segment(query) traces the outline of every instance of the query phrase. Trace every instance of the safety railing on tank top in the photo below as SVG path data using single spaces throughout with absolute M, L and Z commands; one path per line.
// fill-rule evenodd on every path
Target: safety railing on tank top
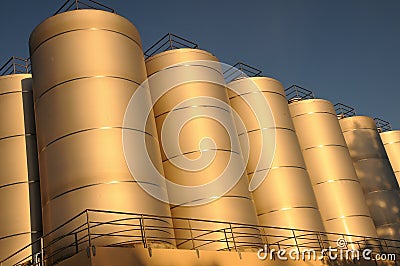
M 22 58 L 14 56 L 12 56 L 4 65 L 0 67 L 0 76 L 10 75 L 15 74 L 24 74 L 31 73 L 31 66 L 29 58 L 27 59 Z
M 93 9 L 107 11 L 112 13 L 116 13 L 114 9 L 99 2 L 92 0 L 80 1 L 82 0 L 68 0 L 64 2 L 64 4 L 52 15 L 56 15 L 65 12 L 74 10 L 85 9 Z
M 298 85 L 293 85 L 285 89 L 286 96 L 289 103 L 301 100 L 312 99 L 316 98 L 315 97 L 313 92 L 305 88 Z
M 152 248 L 159 248 L 153 243 L 166 244 L 177 243 L 177 248 L 191 249 L 196 251 L 198 256 L 201 249 L 237 252 L 240 256 L 243 251 L 255 252 L 270 253 L 272 259 L 277 255 L 270 252 L 274 250 L 294 250 L 300 253 L 306 249 L 311 250 L 323 257 L 318 259 L 329 259 L 323 251 L 329 247 L 338 248 L 338 239 L 347 239 L 346 245 L 339 248 L 349 252 L 355 249 L 361 251 L 367 249 L 371 250 L 370 255 L 377 254 L 395 254 L 397 266 L 400 260 L 400 241 L 386 239 L 296 229 L 235 223 L 196 219 L 141 214 L 98 210 L 85 210 L 30 245 L 22 248 L 0 262 L 0 266 L 11 265 L 25 265 L 50 266 L 84 251 L 89 256 L 96 256 L 96 248 L 105 247 L 131 248 L 140 246 L 148 249 L 150 255 Z M 180 237 L 175 237 L 165 232 L 181 232 Z M 168 223 L 161 223 L 167 221 L 173 221 L 181 226 L 174 226 Z M 33 249 L 33 254 L 22 256 L 28 252 Z M 154 232 L 164 233 L 158 235 Z M 212 230 L 206 228 L 218 228 Z
M 378 132 L 382 133 L 381 132 L 391 131 L 392 130 L 392 126 L 390 122 L 384 120 L 379 118 L 374 118 L 374 120 L 376 124 L 378 131 Z
M 245 63 L 241 62 L 237 62 L 237 63 L 223 71 L 224 78 L 227 83 L 228 83 L 237 79 L 251 77 L 256 77 L 261 76 L 262 70 L 256 68 Z
M 338 119 L 340 119 L 348 117 L 355 116 L 356 114 L 355 110 L 353 107 L 346 105 L 342 103 L 337 103 L 334 105 L 336 113 L 338 117 Z
M 189 48 L 194 49 L 198 48 L 198 44 L 177 35 L 170 33 L 166 33 L 162 38 L 157 41 L 147 49 L 144 53 L 144 55 L 146 59 L 158 53 L 164 52 L 165 51 L 183 48 Z

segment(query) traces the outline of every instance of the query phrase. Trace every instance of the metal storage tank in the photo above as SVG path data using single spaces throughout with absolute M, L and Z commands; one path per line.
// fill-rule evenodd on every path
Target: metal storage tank
M 0 261 L 36 240 L 41 236 L 41 222 L 39 176 L 38 170 L 34 114 L 33 109 L 32 86 L 31 74 L 13 74 L 0 77 L 0 199 Z M 14 265 L 20 259 L 30 256 L 38 251 L 33 247 L 25 250 L 16 257 L 11 260 L 6 261 L 6 265 Z
M 146 79 L 146 72 L 139 33 L 131 22 L 116 14 L 99 10 L 75 10 L 58 14 L 47 19 L 34 29 L 30 37 L 30 49 L 34 82 L 34 93 L 41 181 L 44 233 L 48 233 L 85 209 L 95 209 L 170 216 L 169 205 L 154 198 L 145 192 L 130 173 L 124 156 L 122 135 L 133 143 L 145 138 L 156 167 L 162 172 L 161 161 L 153 114 L 150 115 L 147 128 L 143 131 L 132 122 L 131 128 L 123 128 L 124 115 L 130 99 L 139 85 Z M 174 245 L 172 229 L 163 230 L 155 228 L 147 233 L 152 242 L 169 247 Z M 91 243 L 104 245 L 130 240 L 126 238 L 110 238 L 98 237 Z M 166 218 L 158 220 L 146 221 L 146 226 L 163 227 L 172 227 L 172 221 Z M 128 227 L 135 242 L 140 242 L 140 230 Z M 166 194 L 165 183 L 154 183 L 154 189 Z M 136 119 L 141 120 L 146 119 L 139 112 Z M 133 155 L 140 159 L 143 155 L 133 151 Z M 93 229 L 92 233 L 110 233 L 110 231 L 97 231 Z M 142 101 L 151 103 L 150 95 Z M 137 226 L 140 221 L 134 220 L 130 223 Z M 72 243 L 73 239 L 65 238 L 65 242 Z M 114 230 L 124 230 L 122 225 Z M 102 217 L 90 217 L 95 220 Z M 67 226 L 64 231 L 71 230 Z
M 311 183 L 306 168 L 290 114 L 283 86 L 280 82 L 274 79 L 265 77 L 253 77 L 239 79 L 228 84 L 228 88 L 233 89 L 228 91 L 231 105 L 237 112 L 245 125 L 245 132 L 238 132 L 242 143 L 246 143 L 245 138 L 249 137 L 249 146 L 242 145 L 243 152 L 250 154 L 247 166 L 247 171 L 250 179 L 257 172 L 265 178 L 262 184 L 252 192 L 260 225 L 318 231 L 323 233 L 324 229 Z M 260 161 L 261 166 L 257 164 L 263 150 L 271 149 L 269 137 L 271 131 L 275 131 L 275 152 L 273 161 L 270 165 L 264 160 Z M 292 232 L 280 230 L 267 229 L 268 234 L 293 237 Z M 269 244 L 279 240 L 281 244 L 293 244 L 279 238 L 269 237 Z M 268 121 L 265 116 L 272 111 L 274 122 Z M 266 100 L 271 108 L 263 108 L 262 102 Z M 301 242 L 301 232 L 297 232 L 297 242 Z M 307 236 L 306 241 L 310 242 L 312 236 Z M 250 106 L 256 107 L 251 110 Z
M 336 113 L 332 103 L 326 100 L 320 99 L 308 99 L 290 103 L 289 107 L 295 128 L 303 154 L 307 169 L 309 173 L 326 231 L 336 233 L 356 235 L 371 237 L 376 237 L 376 230 L 366 203 L 361 186 L 354 169 L 350 155 L 340 128 Z M 348 241 L 355 241 L 361 239 L 349 237 Z
M 166 178 L 174 183 L 191 187 L 204 185 L 214 180 L 223 173 L 227 176 L 234 176 L 239 174 L 237 184 L 230 190 L 220 194 L 213 194 L 214 192 L 204 191 L 204 194 L 194 194 L 188 202 L 180 199 L 174 200 L 178 193 L 167 188 L 169 195 L 174 204 L 171 208 L 172 216 L 254 225 L 258 224 L 252 199 L 248 187 L 247 175 L 243 173 L 245 168 L 233 119 L 229 106 L 229 102 L 220 64 L 215 56 L 203 50 L 187 48 L 182 48 L 162 52 L 146 59 L 146 66 L 149 77 L 149 83 L 154 105 L 154 111 L 162 155 L 164 170 Z M 191 249 L 226 250 L 234 247 L 228 248 L 225 242 L 226 232 L 230 238 L 235 235 L 237 249 L 253 248 L 261 245 L 257 229 L 250 226 L 235 226 L 227 231 L 223 230 L 227 224 L 191 222 L 190 227 L 206 231 L 193 231 L 193 242 L 179 240 L 179 238 L 191 238 L 188 231 L 175 229 L 178 248 Z M 188 221 L 174 220 L 174 228 L 188 228 Z M 214 231 L 213 235 L 204 232 Z M 170 145 L 176 142 L 176 146 Z
M 370 117 L 364 116 L 352 116 L 340 120 L 340 125 L 350 153 L 357 174 L 363 189 L 367 204 L 377 229 L 378 237 L 400 240 L 400 191 L 394 174 L 388 159 L 374 120 Z
M 398 184 L 400 184 L 400 130 L 393 130 L 389 131 L 380 133 L 380 136 L 384 146 L 386 152 L 393 170 L 397 180 Z

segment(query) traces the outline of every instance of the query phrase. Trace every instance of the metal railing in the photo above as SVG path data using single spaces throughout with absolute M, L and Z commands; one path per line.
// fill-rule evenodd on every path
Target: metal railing
M 116 13 L 114 9 L 103 4 L 99 2 L 92 0 L 80 1 L 82 0 L 68 0 L 52 15 L 56 15 L 65 12 L 74 10 L 85 9 L 93 9 L 107 11 L 112 13 Z
M 224 78 L 227 83 L 235 80 L 240 78 L 261 76 L 262 70 L 260 70 L 256 68 L 242 62 L 239 62 L 234 65 L 223 72 L 224 76 Z
M 391 131 L 392 130 L 392 126 L 390 122 L 384 120 L 379 118 L 374 118 L 374 120 L 376 124 L 378 131 L 378 132 L 382 133 L 381 132 Z
M 0 76 L 15 74 L 24 74 L 31 73 L 31 66 L 29 58 L 26 59 L 14 56 L 12 56 L 4 65 L 0 67 Z
M 315 98 L 314 93 L 311 91 L 298 85 L 293 85 L 285 89 L 286 96 L 288 100 L 288 102 L 298 101 L 300 100 L 311 99 Z
M 144 55 L 146 59 L 156 54 L 156 53 L 160 53 L 169 50 L 184 48 L 190 48 L 195 49 L 199 46 L 195 43 L 177 35 L 171 33 L 167 33 L 160 39 L 144 52 Z
M 347 246 L 342 248 L 348 250 L 356 249 L 361 250 L 368 248 L 375 254 L 379 253 L 396 254 L 396 261 L 400 261 L 400 241 L 352 235 L 321 232 L 288 228 L 274 227 L 185 218 L 181 218 L 141 214 L 88 209 L 80 213 L 68 221 L 30 245 L 22 248 L 0 262 L 0 266 L 11 265 L 26 265 L 49 266 L 68 258 L 82 251 L 86 251 L 88 256 L 95 253 L 96 247 L 112 247 L 131 248 L 138 245 L 148 248 L 154 243 L 158 243 L 170 245 L 176 241 L 178 248 L 197 250 L 202 249 L 209 249 L 231 251 L 240 252 L 244 247 L 251 248 L 255 251 L 262 249 L 266 250 L 295 249 L 299 251 L 306 249 L 312 249 L 323 254 L 323 250 L 328 247 L 337 248 L 337 239 L 342 238 L 347 240 Z M 173 230 L 189 237 L 174 237 L 164 233 L 165 237 L 155 236 L 154 232 L 165 232 L 169 230 Z M 165 221 L 167 219 L 181 226 L 172 226 L 171 224 L 157 225 L 153 222 Z M 36 253 L 22 256 L 38 243 L 40 248 Z M 211 227 L 218 228 L 213 230 L 205 229 Z M 250 229 L 247 233 L 242 229 Z
M 336 113 L 339 119 L 340 119 L 348 117 L 355 116 L 356 114 L 355 110 L 353 107 L 346 105 L 342 103 L 337 103 L 334 105 Z

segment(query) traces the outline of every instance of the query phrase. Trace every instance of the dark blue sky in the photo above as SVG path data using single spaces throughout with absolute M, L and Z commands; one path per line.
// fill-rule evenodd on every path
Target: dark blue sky
M 273 77 L 279 80 L 287 87 L 296 83 L 313 91 L 317 97 L 354 106 L 358 114 L 381 118 L 390 121 L 396 129 L 400 129 L 400 118 L 399 114 L 400 96 L 400 0 L 337 0 L 333 1 L 315 0 L 217 0 L 189 1 L 160 0 L 142 1 L 114 0 L 99 0 L 116 9 L 117 13 L 126 17 L 133 22 L 141 34 L 144 49 L 148 47 L 166 33 L 171 32 L 197 42 L 201 48 L 212 52 L 223 62 L 232 64 L 241 61 L 263 70 L 264 75 Z M 13 55 L 28 57 L 28 36 L 36 25 L 51 15 L 63 4 L 64 0 L 20 0 L 18 1 L 2 1 L 0 21 L 1 48 L 0 53 L 0 64 Z

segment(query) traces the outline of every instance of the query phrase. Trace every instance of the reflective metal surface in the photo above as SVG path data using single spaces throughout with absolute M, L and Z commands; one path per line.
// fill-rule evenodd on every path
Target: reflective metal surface
M 274 226 L 297 229 L 324 231 L 324 229 L 318 207 L 304 161 L 291 118 L 283 86 L 280 82 L 271 78 L 263 77 L 253 77 L 240 79 L 229 83 L 228 87 L 236 90 L 240 95 L 232 91 L 229 91 L 231 105 L 244 123 L 246 132 L 238 132 L 243 144 L 248 135 L 249 141 L 249 151 L 244 151 L 250 154 L 247 169 L 250 178 L 257 172 L 263 174 L 265 178 L 262 184 L 252 193 L 256 208 L 260 225 L 265 226 Z M 268 131 L 276 131 L 276 144 L 273 164 L 257 168 L 258 161 L 262 150 L 270 149 Z M 268 112 L 272 112 L 274 119 L 274 123 L 257 118 L 263 118 Z M 260 101 L 267 100 L 271 110 L 262 106 Z M 275 238 L 268 239 L 273 243 Z M 254 86 L 258 91 L 252 91 Z M 241 149 L 247 149 L 244 145 Z
M 340 120 L 340 125 L 352 158 L 355 169 L 363 189 L 368 207 L 377 229 L 378 237 L 400 240 L 400 190 L 396 179 L 386 154 L 385 149 L 378 132 L 375 122 L 372 118 L 365 116 L 354 116 L 346 118 Z
M 3 259 L 39 238 L 41 235 L 41 220 L 39 178 L 37 164 L 37 155 L 36 146 L 35 125 L 33 109 L 32 86 L 31 74 L 14 74 L 16 75 L 0 76 L 0 198 L 0 260 Z M 31 249 L 25 250 L 23 255 L 29 255 L 38 251 L 35 246 Z M 9 261 L 4 265 L 10 265 L 17 260 Z
M 77 10 L 58 14 L 44 21 L 32 33 L 30 39 L 30 47 L 34 84 L 35 108 L 37 123 L 39 158 L 41 178 L 44 232 L 48 233 L 85 209 L 100 209 L 116 211 L 137 212 L 146 214 L 171 215 L 168 204 L 160 202 L 148 194 L 136 183 L 127 166 L 122 145 L 123 119 L 128 102 L 140 83 L 146 79 L 146 73 L 139 34 L 136 29 L 128 20 L 115 14 L 97 10 Z M 154 122 L 154 118 L 151 114 L 146 132 L 135 128 L 125 128 L 129 132 L 124 135 L 132 144 L 143 139 L 144 134 L 149 149 L 149 153 L 157 168 L 162 172 L 161 160 Z M 160 236 L 173 238 L 173 230 L 167 229 L 163 231 L 154 231 L 149 242 L 161 244 Z M 115 240 L 109 243 L 107 238 L 96 239 L 92 244 L 115 244 Z M 165 193 L 165 183 L 154 183 L 155 190 Z M 169 219 L 157 221 L 159 225 L 173 225 Z M 169 242 L 161 241 L 167 246 L 173 246 L 175 242 L 172 238 Z M 132 155 L 140 158 L 144 155 L 138 152 Z M 126 241 L 122 236 L 120 242 Z
M 234 123 L 232 115 L 226 106 L 229 102 L 221 71 L 217 58 L 207 52 L 195 49 L 185 48 L 163 52 L 146 59 L 146 67 L 150 79 L 149 83 L 154 105 L 154 110 L 166 178 L 175 183 L 188 186 L 200 186 L 213 180 L 223 173 L 227 173 L 233 176 L 238 174 L 241 166 L 244 166 L 236 130 L 234 135 L 229 135 L 229 129 L 234 129 Z M 209 219 L 227 222 L 258 224 L 251 196 L 248 187 L 247 177 L 244 173 L 235 187 L 223 195 L 215 195 L 203 200 L 200 195 L 193 198 L 191 202 L 179 202 L 171 207 L 172 217 L 185 217 L 197 219 Z M 174 224 L 178 248 L 189 249 L 196 245 L 201 249 L 208 249 L 215 250 L 226 249 L 226 244 L 218 242 L 221 237 L 222 232 L 219 224 L 209 225 L 203 230 L 216 230 L 214 245 L 203 246 L 200 232 L 194 232 L 195 244 L 178 239 L 187 237 L 187 232 L 177 229 L 188 225 L 181 220 L 175 220 Z M 250 227 L 235 228 L 235 233 L 254 234 L 254 238 L 247 238 L 248 245 L 238 245 L 241 250 L 249 248 L 260 243 L 260 239 L 257 235 L 258 230 Z M 186 77 L 189 82 L 176 85 L 155 101 L 154 97 L 161 91 L 166 89 L 171 80 L 177 80 L 181 77 Z M 186 206 L 197 201 L 210 201 L 205 204 L 194 206 Z M 152 75 L 158 75 L 157 82 L 152 82 Z M 202 225 L 195 222 L 191 226 L 198 228 Z M 180 65 L 171 68 L 175 63 Z M 230 167 L 227 162 L 233 162 Z M 177 143 L 176 147 L 170 144 Z
M 313 185 L 314 191 L 321 214 L 326 231 L 331 232 L 342 233 L 375 237 L 376 233 L 375 227 L 366 204 L 362 189 L 352 164 L 352 161 L 340 128 L 339 123 L 333 105 L 328 101 L 320 99 L 311 99 L 290 103 L 289 107 L 306 165 Z
M 384 145 L 385 150 L 389 159 L 391 165 L 397 180 L 398 184 L 400 184 L 400 130 L 392 130 L 394 131 L 389 131 L 381 133 L 380 134 L 381 139 Z

